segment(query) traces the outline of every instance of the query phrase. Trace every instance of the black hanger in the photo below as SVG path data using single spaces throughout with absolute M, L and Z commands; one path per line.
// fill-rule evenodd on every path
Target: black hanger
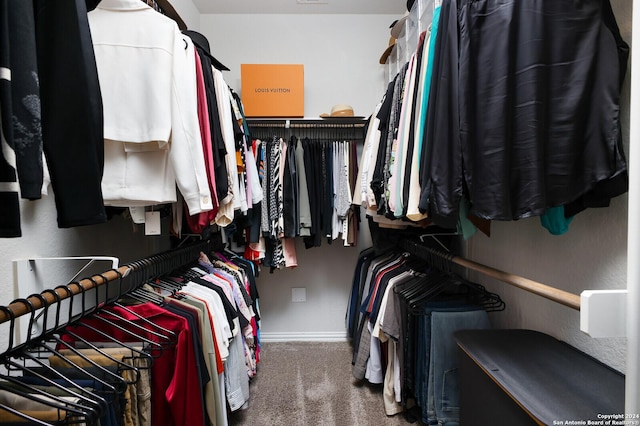
M 164 333 L 168 340 L 170 344 L 176 344 L 178 338 L 175 332 L 172 331 L 160 326 L 152 321 L 146 318 L 141 315 L 118 302 L 116 298 L 116 300 L 110 300 L 109 305 L 116 306 L 141 320 L 144 323 Z M 122 288 L 121 282 L 123 278 L 121 273 L 118 270 L 113 270 L 118 274 L 119 278 L 119 287 Z
M 111 326 L 122 330 L 120 324 L 112 322 L 112 319 L 123 323 L 132 328 L 131 330 L 132 334 L 135 330 L 150 334 L 160 339 L 165 341 L 166 346 L 172 345 L 172 339 L 167 335 L 150 330 L 142 325 L 124 318 L 115 311 L 104 308 L 95 311 L 90 317 L 101 321 Z M 98 292 L 96 292 L 96 306 L 99 306 Z M 153 325 L 152 322 L 145 318 L 143 322 Z M 88 278 L 97 286 L 99 284 L 92 278 Z M 156 343 L 162 345 L 161 341 Z M 132 335 L 137 336 L 137 334 L 133 334 Z M 136 316 L 140 318 L 142 316 Z
M 26 399 L 32 400 L 59 411 L 59 417 L 64 417 L 60 414 L 65 413 L 65 418 L 56 424 L 64 424 L 69 416 L 69 412 L 80 420 L 84 418 L 86 423 L 98 420 L 97 413 L 87 412 L 84 406 L 63 399 L 55 395 L 51 395 L 38 388 L 20 382 L 10 377 L 0 376 L 6 380 L 0 382 L 0 389 L 14 394 Z M 0 409 L 7 411 L 21 418 L 28 420 L 30 424 L 51 425 L 52 423 L 38 419 L 7 405 L 0 404 Z M 45 399 L 38 397 L 39 394 L 45 397 Z
M 103 337 L 105 342 L 111 342 L 145 356 L 142 354 L 150 355 L 155 358 L 161 356 L 162 350 L 163 350 L 162 346 L 145 338 L 136 340 L 142 343 L 148 343 L 148 346 L 143 349 L 145 350 L 139 350 L 128 344 L 114 337 L 108 333 L 80 320 L 84 317 L 81 314 L 68 323 L 65 329 L 65 333 L 75 338 L 79 337 L 78 334 L 73 332 L 74 328 L 86 328 Z M 82 311 L 85 312 L 85 295 L 83 290 L 81 293 Z M 73 303 L 70 303 L 69 310 L 69 318 L 73 318 Z M 130 333 L 125 329 L 122 330 L 127 334 L 133 335 L 137 338 L 137 335 Z M 73 299 L 73 292 L 66 286 L 65 286 Z M 151 355 L 148 349 L 155 349 Z M 85 289 L 81 286 L 78 286 L 82 289 Z
M 49 293 L 53 295 L 56 305 L 56 313 L 54 325 L 49 332 L 59 345 L 68 348 L 68 350 L 72 350 L 73 348 L 57 336 L 52 333 L 58 333 L 64 329 L 60 325 L 60 321 L 61 299 L 57 292 L 53 290 L 46 290 L 42 293 Z M 139 368 L 124 362 L 97 348 L 92 349 L 99 355 L 108 359 L 118 366 L 120 372 L 127 370 L 133 372 L 136 380 L 130 383 L 125 381 L 128 384 L 132 384 L 139 380 L 140 374 Z M 49 306 L 46 306 L 44 313 L 44 323 L 47 324 L 47 314 Z M 46 304 L 45 299 L 42 304 Z M 122 275 L 118 272 L 120 276 Z
M 16 299 L 11 303 L 23 303 L 29 307 L 31 314 L 28 330 L 27 338 L 23 346 L 21 346 L 22 350 L 18 355 L 36 362 L 42 367 L 52 372 L 57 376 L 66 380 L 68 379 L 46 363 L 41 361 L 42 353 L 50 353 L 59 356 L 73 368 L 79 371 L 89 379 L 99 383 L 106 388 L 109 392 L 118 393 L 118 391 L 114 385 L 91 373 L 70 361 L 64 356 L 59 353 L 53 348 L 49 346 L 42 340 L 46 337 L 44 333 L 36 338 L 32 338 L 32 329 L 35 310 L 33 304 L 28 299 Z M 117 375 L 94 362 L 86 357 L 82 356 L 85 360 L 108 376 L 111 376 L 115 383 L 122 382 L 120 388 L 122 393 L 126 389 L 122 377 Z M 41 294 L 35 294 L 29 297 L 39 297 L 45 309 L 45 318 L 49 305 Z M 48 336 L 56 342 L 64 345 L 65 343 L 53 335 Z
M 131 336 L 136 340 L 145 343 L 158 349 L 162 349 L 162 344 L 140 335 L 136 333 L 132 330 L 111 321 L 98 314 L 98 308 L 96 304 L 90 312 L 86 310 L 85 298 L 86 290 L 82 282 L 73 282 L 77 284 L 81 290 L 82 309 L 84 313 L 84 317 L 96 319 L 113 327 Z M 124 321 L 128 325 L 133 325 L 134 327 L 140 329 L 138 325 L 129 321 Z M 142 327 L 145 331 L 147 330 Z
M 0 378 L 29 390 L 29 393 L 41 394 L 61 403 L 68 404 L 79 409 L 81 413 L 89 410 L 91 416 L 97 419 L 103 411 L 107 409 L 107 402 L 102 397 L 76 385 L 45 364 L 39 359 L 31 354 L 21 346 L 20 349 L 13 350 L 10 357 L 4 357 L 3 362 L 8 371 L 13 374 L 20 372 L 38 378 L 47 386 L 51 386 L 68 395 L 82 401 L 82 404 L 66 401 L 37 387 L 22 381 L 17 377 L 10 374 L 0 374 Z M 35 370 L 34 364 L 50 369 L 61 380 L 69 384 L 64 386 L 54 381 Z M 22 364 L 15 361 L 14 358 L 23 360 Z M 25 365 L 27 360 L 31 361 L 30 366 Z
M 146 282 L 148 278 L 148 268 L 144 265 L 142 261 L 136 261 L 129 264 L 129 273 L 126 278 L 128 279 L 129 286 L 126 295 L 129 297 L 144 303 L 149 302 L 162 306 L 164 303 L 164 298 L 156 293 L 146 290 L 143 286 Z

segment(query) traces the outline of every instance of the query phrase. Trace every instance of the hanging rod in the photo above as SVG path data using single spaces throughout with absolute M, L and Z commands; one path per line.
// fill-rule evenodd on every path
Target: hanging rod
M 58 300 L 64 300 L 83 291 L 90 290 L 94 288 L 119 279 L 118 272 L 123 276 L 127 275 L 131 269 L 129 266 L 123 266 L 115 270 L 108 271 L 100 275 L 96 275 L 92 277 L 83 279 L 78 282 L 72 282 L 67 286 L 72 295 L 64 288 L 57 288 L 53 291 L 58 295 L 58 299 L 49 292 L 44 292 L 40 294 L 46 303 L 45 305 L 38 296 L 31 296 L 26 298 L 35 311 L 52 304 Z M 15 302 L 8 305 L 7 307 L 13 314 L 16 319 L 31 312 L 26 303 Z M 0 310 L 0 324 L 10 320 L 11 318 L 9 314 Z
M 33 295 L 26 298 L 29 303 L 13 302 L 6 306 L 13 315 L 14 319 L 68 298 L 114 281 L 120 280 L 121 277 L 125 277 L 134 272 L 138 273 L 141 281 L 166 274 L 197 259 L 200 251 L 208 252 L 211 247 L 210 241 L 202 241 L 177 249 L 169 250 L 122 266 L 115 270 L 110 270 L 100 274 L 74 282 L 68 283 L 65 287 L 42 291 L 39 296 Z M 12 319 L 12 315 L 0 309 L 0 325 Z M 57 297 L 51 293 L 56 292 Z
M 246 120 L 248 125 L 254 127 L 285 128 L 318 128 L 322 129 L 343 128 L 363 128 L 366 124 L 367 120 L 363 118 L 354 117 L 352 118 L 337 118 L 315 119 L 266 119 L 247 118 Z
M 492 267 L 469 260 L 462 257 L 431 248 L 408 240 L 402 240 L 400 245 L 402 249 L 407 251 L 427 261 L 433 260 L 434 258 L 443 259 L 463 267 L 483 274 L 484 275 L 533 293 L 576 310 L 580 310 L 580 296 L 569 292 L 516 275 L 499 270 Z

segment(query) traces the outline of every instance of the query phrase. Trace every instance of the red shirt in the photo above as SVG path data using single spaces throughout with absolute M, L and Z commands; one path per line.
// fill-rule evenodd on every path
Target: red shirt
M 127 307 L 132 311 L 160 326 L 175 333 L 177 337 L 177 343 L 162 350 L 155 349 L 150 352 L 154 357 L 151 374 L 152 408 L 152 424 L 160 426 L 173 425 L 191 426 L 204 425 L 202 399 L 194 349 L 193 334 L 186 319 L 151 302 Z M 103 310 L 112 311 L 126 320 L 105 316 L 112 322 L 152 341 L 162 342 L 161 338 L 150 333 L 146 335 L 139 329 L 128 324 L 128 320 L 144 327 L 149 327 L 141 319 L 121 308 L 110 307 Z M 115 327 L 94 318 L 83 318 L 80 322 L 85 323 L 105 332 L 122 342 L 137 342 L 135 337 Z M 96 342 L 103 342 L 108 340 L 88 328 L 80 326 L 69 326 L 71 331 L 88 340 Z M 72 337 L 64 335 L 64 341 L 73 342 Z M 150 331 L 159 332 L 151 326 Z

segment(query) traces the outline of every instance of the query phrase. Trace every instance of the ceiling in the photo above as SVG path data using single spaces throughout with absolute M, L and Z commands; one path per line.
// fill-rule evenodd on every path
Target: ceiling
M 402 16 L 406 11 L 407 6 L 405 0 L 192 0 L 201 14 L 385 14 Z

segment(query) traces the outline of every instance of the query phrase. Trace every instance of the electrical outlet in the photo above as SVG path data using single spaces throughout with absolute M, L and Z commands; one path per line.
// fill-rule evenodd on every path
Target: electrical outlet
M 291 288 L 291 293 L 292 297 L 291 301 L 295 303 L 296 302 L 305 302 L 306 300 L 306 288 Z

